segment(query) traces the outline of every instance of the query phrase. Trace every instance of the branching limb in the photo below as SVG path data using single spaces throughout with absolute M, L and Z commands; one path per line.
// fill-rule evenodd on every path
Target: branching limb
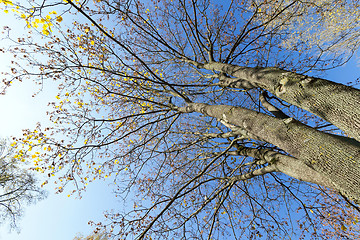
M 244 89 L 251 89 L 257 87 L 256 85 L 244 79 L 240 78 L 233 78 L 229 77 L 222 73 L 221 74 L 217 74 L 219 81 L 217 84 L 214 85 L 226 88 L 225 87 L 235 88 Z
M 229 123 L 227 119 L 225 113 L 220 121 L 222 124 L 232 130 L 232 133 L 236 135 L 242 136 L 242 138 L 249 138 L 254 140 L 258 140 L 261 141 L 261 139 L 257 136 L 238 126 L 233 125 Z
M 217 156 L 211 161 L 208 164 L 201 172 L 185 184 L 176 192 L 172 198 L 170 198 L 168 203 L 162 210 L 149 224 L 143 232 L 139 235 L 138 239 L 144 239 L 147 233 L 158 219 L 159 219 L 178 198 L 185 189 L 192 183 L 198 179 L 204 174 L 205 174 L 208 169 L 213 165 L 213 163 L 226 153 L 233 145 L 238 139 L 234 139 L 232 142 L 221 154 Z
M 326 177 L 307 165 L 303 161 L 296 158 L 279 153 L 278 152 L 266 149 L 258 149 L 247 147 L 241 147 L 236 151 L 230 151 L 226 154 L 234 155 L 238 155 L 247 156 L 262 160 L 271 165 L 268 166 L 272 166 L 275 171 L 283 173 L 291 177 L 295 178 L 299 180 L 313 183 L 325 186 L 336 190 L 337 188 L 331 181 L 331 180 Z M 268 169 L 264 169 L 264 175 Z M 261 175 L 260 173 L 255 173 Z
M 206 138 L 225 138 L 236 137 L 243 134 L 239 133 L 241 132 L 235 131 L 231 131 L 223 133 L 206 133 L 200 132 L 182 131 L 178 131 L 176 132 L 169 132 L 172 133 L 179 133 L 189 135 L 193 135 L 202 136 Z M 246 138 L 248 137 L 243 137 Z
M 264 92 L 259 96 L 260 101 L 265 108 L 272 113 L 275 117 L 283 119 L 289 118 L 290 117 L 285 114 L 279 109 L 273 105 L 268 101 L 267 102 L 268 95 L 266 91 L 262 91 Z
M 257 169 L 251 172 L 244 174 L 232 177 L 230 178 L 234 181 L 242 181 L 250 179 L 258 176 L 265 175 L 265 174 L 278 171 L 277 167 L 274 165 L 268 165 L 264 167 L 263 168 Z

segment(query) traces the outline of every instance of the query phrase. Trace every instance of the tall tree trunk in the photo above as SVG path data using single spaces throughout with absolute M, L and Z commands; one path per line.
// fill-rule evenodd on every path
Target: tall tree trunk
M 310 112 L 333 124 L 342 130 L 351 137 L 360 142 L 360 90 L 344 85 L 327 80 L 294 73 L 277 68 L 258 68 L 242 67 L 229 64 L 214 62 L 201 64 L 191 61 L 190 62 L 199 68 L 217 71 L 234 77 L 232 81 L 227 78 L 226 85 L 233 87 L 238 83 L 243 86 L 245 81 L 250 83 L 248 85 L 260 87 L 270 92 L 281 99 Z
M 208 116 L 217 118 L 220 121 L 224 121 L 244 129 L 254 135 L 261 137 L 261 139 L 278 147 L 285 151 L 295 158 L 300 160 L 308 166 L 324 176 L 324 181 L 330 179 L 335 188 L 350 199 L 360 202 L 360 143 L 319 131 L 303 124 L 291 118 L 281 119 L 273 117 L 244 108 L 224 105 L 209 105 L 201 103 L 191 103 L 186 107 L 177 109 L 182 112 L 198 112 Z M 300 164 L 296 169 L 301 169 Z

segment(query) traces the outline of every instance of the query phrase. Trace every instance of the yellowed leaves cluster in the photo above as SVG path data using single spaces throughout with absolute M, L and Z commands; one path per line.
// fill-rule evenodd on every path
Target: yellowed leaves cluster
M 56 11 L 51 11 L 44 17 L 33 17 L 34 10 L 30 8 L 30 12 L 26 12 L 25 10 L 20 10 L 20 6 L 15 6 L 13 2 L 6 0 L 0 0 L 0 4 L 4 4 L 6 8 L 4 9 L 0 8 L 1 9 L 6 13 L 9 13 L 9 9 L 18 16 L 22 19 L 24 19 L 28 28 L 35 28 L 40 30 L 42 34 L 46 35 L 46 36 L 50 34 L 52 31 L 52 27 L 54 24 L 54 22 L 59 23 L 63 21 L 62 15 L 58 15 Z

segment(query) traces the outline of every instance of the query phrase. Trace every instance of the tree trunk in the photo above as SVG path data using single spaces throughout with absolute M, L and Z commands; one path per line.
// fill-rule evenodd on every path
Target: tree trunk
M 312 113 L 333 124 L 358 141 L 360 141 L 360 90 L 344 85 L 327 80 L 294 73 L 276 68 L 258 68 L 242 67 L 234 65 L 215 62 L 203 64 L 196 63 L 189 61 L 199 68 L 222 72 L 234 77 L 234 83 L 241 81 L 247 81 L 252 85 L 267 90 L 276 96 L 289 103 L 299 107 Z M 233 87 L 232 82 L 227 79 L 227 84 Z
M 337 190 L 349 198 L 358 202 L 360 201 L 360 143 L 356 141 L 348 141 L 348 139 L 339 137 L 316 130 L 297 121 L 291 118 L 284 119 L 280 119 L 273 117 L 244 108 L 224 105 L 209 105 L 201 103 L 191 103 L 186 107 L 178 108 L 182 112 L 198 112 L 208 116 L 217 118 L 220 121 L 224 121 L 244 129 L 254 135 L 261 137 L 261 139 L 278 147 L 290 154 L 292 156 L 316 171 L 324 177 L 324 181 L 330 180 Z M 303 169 L 300 164 L 296 169 Z M 297 175 L 301 175 L 300 171 Z M 311 182 L 315 181 L 306 180 Z

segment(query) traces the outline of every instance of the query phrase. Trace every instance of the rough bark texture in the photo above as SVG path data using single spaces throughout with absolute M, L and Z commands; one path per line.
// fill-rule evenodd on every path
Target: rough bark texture
M 235 107 L 224 105 L 209 105 L 201 103 L 192 103 L 185 107 L 178 110 L 184 112 L 199 112 L 240 127 L 253 134 L 259 136 L 266 141 L 282 149 L 323 176 L 331 181 L 337 190 L 349 198 L 359 202 L 360 200 L 360 143 L 356 141 L 348 141 L 347 138 L 340 138 L 330 134 L 323 133 L 305 125 L 291 118 L 285 119 L 280 119 L 240 107 Z M 300 170 L 301 166 L 299 163 L 298 167 Z
M 233 155 L 238 155 L 249 156 L 254 158 L 264 160 L 264 162 L 268 163 L 274 167 L 275 171 L 280 172 L 297 179 L 303 181 L 309 182 L 321 185 L 329 188 L 336 189 L 336 186 L 332 183 L 330 179 L 321 174 L 310 167 L 302 160 L 292 157 L 273 151 L 265 149 L 241 148 L 237 151 L 227 153 Z
M 314 78 L 275 68 L 259 68 L 241 67 L 234 65 L 214 62 L 205 64 L 197 64 L 198 67 L 210 70 L 222 72 L 234 77 L 234 81 L 239 81 L 235 79 L 242 79 L 247 81 L 254 85 L 267 90 L 281 99 L 310 112 L 333 124 L 358 141 L 360 141 L 360 90 L 324 79 Z M 229 86 L 232 86 L 228 80 Z

